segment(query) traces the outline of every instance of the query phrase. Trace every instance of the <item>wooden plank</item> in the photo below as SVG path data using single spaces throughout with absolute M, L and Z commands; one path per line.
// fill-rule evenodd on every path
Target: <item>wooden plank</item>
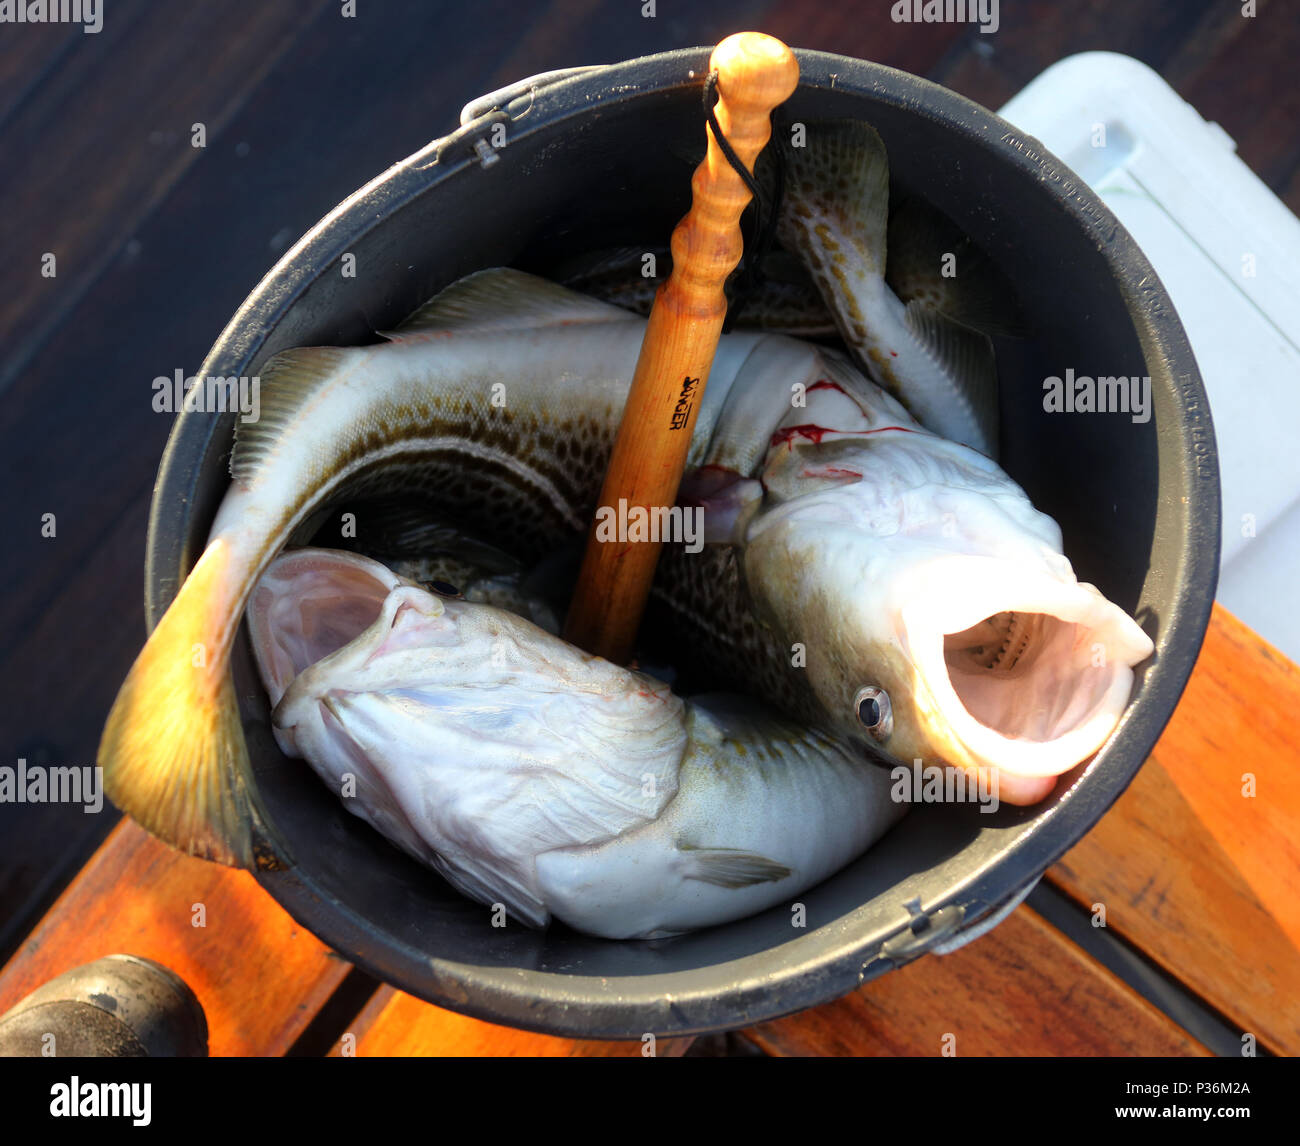
M 11 44 L 21 42 L 22 50 L 8 50 L 0 53 L 0 130 L 38 87 L 43 79 L 64 62 L 70 53 L 85 45 L 88 34 L 78 25 L 52 24 L 40 24 L 7 29 Z
M 0 365 L 0 388 L 6 384 L 184 172 L 209 152 L 192 146 L 191 125 L 203 122 L 211 142 L 302 29 L 330 0 L 283 7 L 242 0 L 220 4 L 167 6 L 132 1 L 106 7 L 102 32 L 82 37 L 28 92 L 0 130 L 0 153 L 12 160 L 0 168 L 0 202 L 24 223 L 8 233 L 6 258 L 0 268 L 0 344 L 7 348 Z M 57 256 L 57 276 L 42 275 L 42 259 L 47 252 Z
M 1260 0 L 1254 17 L 1241 16 L 1241 4 L 1224 5 L 1232 34 L 1223 35 L 1217 50 L 1198 66 L 1173 80 L 1180 95 L 1191 103 L 1205 119 L 1218 122 L 1236 142 L 1238 155 L 1296 211 L 1300 211 L 1300 198 L 1288 190 L 1288 182 L 1300 163 L 1300 87 L 1288 75 L 1300 53 L 1300 7 L 1277 0 Z
M 645 1049 L 641 1041 L 582 1040 L 539 1034 L 493 1024 L 433 1006 L 387 985 L 378 991 L 331 1051 L 331 1057 L 481 1057 L 632 1057 L 644 1055 Z M 693 1042 L 692 1038 L 658 1038 L 653 1048 L 655 1057 L 680 1057 Z
M 356 20 L 343 19 L 332 5 L 237 109 L 222 132 L 210 131 L 206 161 L 186 168 L 123 251 L 88 288 L 5 393 L 0 432 L 0 526 L 7 560 L 0 565 L 0 695 L 0 738 L 11 758 L 62 766 L 92 763 L 104 715 L 144 638 L 141 579 L 148 503 L 172 415 L 153 411 L 153 377 L 196 368 L 218 332 L 278 254 L 331 207 L 393 162 L 454 126 L 461 102 L 491 86 L 484 78 L 513 41 L 497 34 L 517 12 L 504 0 L 440 14 L 437 26 L 446 43 L 482 42 L 484 51 L 446 53 L 433 74 L 428 37 L 392 38 L 393 26 L 428 27 L 425 0 L 392 0 L 383 13 L 363 4 Z M 102 838 L 102 821 L 64 803 L 0 807 L 0 961 Z M 79 136 L 97 131 L 118 151 L 141 150 L 162 113 L 153 102 L 136 99 L 154 70 L 184 70 L 192 61 L 194 25 L 181 23 L 176 48 L 142 53 L 126 87 L 108 83 L 103 100 L 122 105 L 111 122 L 53 118 L 42 146 L 58 151 L 80 147 Z M 234 10 L 205 0 L 212 35 L 257 47 Z M 36 230 L 70 210 L 66 196 L 18 212 Z M 128 36 L 129 0 L 107 11 L 115 35 Z M 57 537 L 42 537 L 42 516 L 56 514 Z M 87 216 L 106 207 L 97 200 L 74 208 Z M 358 115 L 357 107 L 383 107 L 382 115 Z
M 924 75 L 935 69 L 953 46 L 973 31 L 969 25 L 960 23 L 896 23 L 889 19 L 887 4 L 869 10 L 857 5 L 828 5 L 822 0 L 781 0 L 770 7 L 755 28 L 782 39 L 792 47 L 824 51 L 859 58 Z
M 0 1014 L 33 989 L 66 970 L 117 951 L 155 959 L 181 976 L 196 993 L 207 1017 L 211 1056 L 283 1055 L 350 970 L 351 966 L 298 926 L 258 885 L 250 874 L 186 857 L 164 846 L 127 820 L 117 827 L 0 974 Z M 205 909 L 204 926 L 195 926 L 197 904 Z
M 1020 907 L 998 927 L 952 955 L 924 957 L 830 1004 L 747 1029 L 744 1034 L 769 1054 L 787 1056 L 938 1056 L 948 1048 L 957 1056 L 1204 1056 L 1210 1052 L 1025 906 Z
M 1085 906 L 1105 904 L 1107 926 L 1149 955 L 1266 1047 L 1279 1053 L 1300 1053 L 1300 741 L 1292 716 L 1300 710 L 1300 669 L 1225 610 L 1216 606 L 1201 656 L 1174 717 L 1135 782 L 1094 830 L 1050 871 L 1052 881 Z M 1254 775 L 1256 796 L 1243 795 L 1245 773 Z
M 1300 135 L 1293 127 L 1300 115 L 1300 87 L 1284 78 L 1300 49 L 1300 7 L 1275 0 L 1259 0 L 1256 17 L 1243 16 L 1240 4 L 1220 4 L 1194 0 L 1160 6 L 1115 2 L 1070 6 L 1042 1 L 1002 6 L 999 33 L 969 36 L 929 76 L 990 108 L 997 108 L 1051 64 L 1068 55 L 1095 49 L 1131 54 L 1155 69 L 1205 118 L 1219 123 L 1237 143 L 1240 156 L 1295 211 L 1300 211 L 1300 194 L 1295 177 L 1300 165 Z
M 1204 13 L 1216 5 L 1214 0 L 1181 0 L 1176 4 L 1142 4 L 1122 0 L 1066 5 L 1053 0 L 1028 0 L 1000 6 L 1000 26 L 995 34 L 974 33 L 929 77 L 995 110 L 1056 60 L 1084 51 L 1103 50 L 1131 54 L 1159 71 L 1169 56 L 1195 34 Z

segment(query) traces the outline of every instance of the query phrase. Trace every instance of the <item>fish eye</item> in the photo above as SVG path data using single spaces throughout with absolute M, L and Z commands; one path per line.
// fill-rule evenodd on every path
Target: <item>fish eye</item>
M 893 724 L 891 704 L 887 693 L 882 689 L 872 686 L 866 686 L 858 690 L 854 703 L 858 719 L 863 728 L 877 740 L 882 742 L 888 739 L 892 732 Z
M 439 580 L 424 582 L 424 585 L 431 591 L 441 596 L 447 597 L 458 598 L 462 596 L 461 590 L 457 587 L 447 582 Z

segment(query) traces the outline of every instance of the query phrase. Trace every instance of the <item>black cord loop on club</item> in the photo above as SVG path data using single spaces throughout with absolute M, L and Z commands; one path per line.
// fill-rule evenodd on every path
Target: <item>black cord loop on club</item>
M 730 330 L 743 307 L 763 280 L 762 263 L 774 241 L 780 209 L 784 193 L 784 166 L 779 146 L 771 148 L 774 160 L 775 186 L 770 203 L 722 132 L 714 111 L 718 98 L 718 72 L 714 70 L 707 75 L 704 86 L 703 103 L 706 121 L 725 158 L 742 180 L 751 194 L 752 201 L 742 216 L 742 231 L 749 230 L 745 237 L 741 266 L 732 285 L 723 332 Z M 750 222 L 747 229 L 744 222 L 748 218 Z M 779 130 L 774 122 L 773 133 Z

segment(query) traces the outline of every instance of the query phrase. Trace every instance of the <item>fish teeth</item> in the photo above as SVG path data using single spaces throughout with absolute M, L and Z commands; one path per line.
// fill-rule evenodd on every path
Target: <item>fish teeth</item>
M 1007 634 L 989 668 L 995 670 L 1009 671 L 1015 668 L 1028 649 L 1035 630 L 1035 625 L 1022 614 L 1012 611 L 1007 613 Z

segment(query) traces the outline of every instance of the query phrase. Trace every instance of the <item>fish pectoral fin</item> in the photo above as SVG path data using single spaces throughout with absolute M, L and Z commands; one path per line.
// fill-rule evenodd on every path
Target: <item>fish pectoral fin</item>
M 515 332 L 561 325 L 643 321 L 639 316 L 542 278 L 511 268 L 498 267 L 476 272 L 454 282 L 404 320 L 395 330 L 378 332 L 385 338 L 395 342 L 418 340 L 432 334 L 454 333 Z
M 907 304 L 903 322 L 942 372 L 951 379 L 961 399 L 968 406 L 981 440 L 964 442 L 996 459 L 998 438 L 998 382 L 993 345 L 987 335 L 951 320 L 930 307 L 927 303 L 918 300 Z
M 778 882 L 792 875 L 792 870 L 764 856 L 736 849 L 716 848 L 703 848 L 678 844 L 678 850 L 683 854 L 686 865 L 686 877 L 730 889 L 737 889 L 767 882 Z
M 1027 330 L 1011 281 L 949 218 L 919 199 L 911 198 L 894 211 L 888 227 L 888 261 L 887 282 L 904 303 L 921 300 L 951 319 L 989 334 L 1023 337 Z

